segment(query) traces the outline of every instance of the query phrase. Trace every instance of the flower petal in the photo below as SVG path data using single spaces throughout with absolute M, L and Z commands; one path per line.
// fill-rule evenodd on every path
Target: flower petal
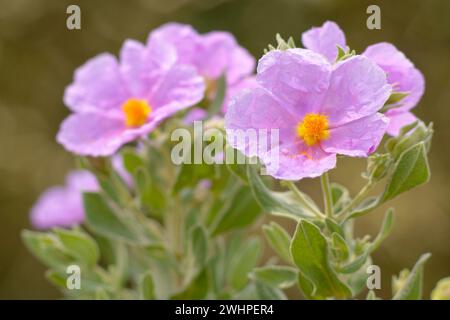
M 382 107 L 389 97 L 391 93 L 391 86 L 387 84 L 386 75 L 383 70 L 370 60 L 363 56 L 355 56 L 336 64 L 331 76 L 330 86 L 320 111 L 329 117 L 330 127 L 337 127 L 346 123 L 374 114 Z
M 385 115 L 390 119 L 389 125 L 387 131 L 388 134 L 392 136 L 396 136 L 400 133 L 400 129 L 405 126 L 411 124 L 417 120 L 416 116 L 412 114 L 413 113 L 407 111 L 405 112 L 394 112 L 398 110 L 394 110 L 396 109 L 388 111 Z
M 399 107 L 395 110 L 407 111 L 413 108 L 418 103 L 424 92 L 424 78 L 422 74 L 406 56 L 393 45 L 389 43 L 378 43 L 368 47 L 363 54 L 379 65 L 387 74 L 388 83 L 392 84 L 395 91 L 408 92 L 409 94 L 399 102 Z
M 81 195 L 83 191 L 94 191 L 98 190 L 98 185 L 93 175 L 87 171 L 79 170 L 70 172 L 66 179 L 68 183 L 64 186 L 52 187 L 42 194 L 31 210 L 31 221 L 34 226 L 40 229 L 46 229 L 54 227 L 67 227 L 82 223 L 84 219 L 84 212 Z
M 120 69 L 130 94 L 136 98 L 144 98 L 148 96 L 150 90 L 156 86 L 158 81 L 161 77 L 176 62 L 176 51 L 170 46 L 161 41 L 154 40 L 149 42 L 147 47 L 137 41 L 131 40 L 126 40 L 122 48 L 120 54 Z
M 237 130 L 242 130 L 250 136 L 249 130 L 252 130 L 256 137 L 258 129 L 267 129 L 266 134 L 270 136 L 270 129 L 274 129 L 279 130 L 279 135 L 280 141 L 276 143 L 291 143 L 295 138 L 295 119 L 286 111 L 285 106 L 280 105 L 270 92 L 259 87 L 251 90 L 245 90 L 241 92 L 233 99 L 228 108 L 225 118 L 225 127 L 227 131 L 228 143 L 248 156 L 252 156 L 257 154 L 261 155 L 260 150 L 259 146 L 254 146 L 261 141 L 252 141 L 249 139 L 239 139 L 235 136 L 240 132 Z M 265 152 L 267 150 L 262 150 L 261 152 Z M 267 148 L 271 147 L 268 144 Z
M 321 27 L 314 27 L 307 31 L 302 34 L 302 42 L 305 48 L 312 50 L 325 56 L 330 63 L 333 63 L 336 59 L 338 51 L 337 47 L 338 45 L 342 48 L 346 48 L 346 42 L 345 35 L 338 25 L 335 23 L 330 21 L 326 21 Z
M 324 152 L 320 147 L 316 147 L 308 148 L 308 152 L 301 152 L 301 148 L 299 145 L 291 144 L 278 147 L 261 156 L 261 160 L 265 165 L 267 173 L 276 179 L 291 180 L 299 180 L 305 178 L 314 178 L 322 175 L 322 174 L 336 166 L 336 155 Z
M 163 25 L 151 32 L 148 39 L 148 44 L 156 40 L 168 43 L 175 48 L 177 55 L 177 61 L 184 64 L 194 64 L 199 49 L 199 41 L 200 35 L 189 25 L 177 23 L 168 23 Z
M 104 116 L 94 113 L 80 113 L 73 114 L 66 118 L 61 125 L 60 129 L 57 136 L 57 141 L 63 145 L 67 150 L 81 155 L 100 156 L 107 156 L 111 155 L 123 144 L 134 139 L 131 135 L 124 136 L 125 126 L 123 119 Z
M 174 65 L 164 76 L 158 85 L 149 97 L 149 102 L 153 109 L 153 112 L 157 118 L 166 117 L 173 114 L 178 111 L 189 107 L 203 100 L 205 87 L 204 79 L 198 75 L 196 71 L 193 67 L 184 65 Z
M 227 109 L 227 107 L 233 98 L 240 92 L 245 89 L 252 89 L 257 87 L 258 85 L 255 76 L 249 76 L 235 83 L 228 86 L 221 110 L 224 114 L 225 113 Z
M 260 85 L 268 90 L 276 97 L 280 100 L 284 108 L 287 108 L 296 121 L 300 121 L 306 113 L 315 112 L 319 110 L 328 87 L 331 73 L 331 67 L 325 59 L 320 55 L 309 50 L 301 49 L 291 49 L 286 51 L 274 50 L 266 54 L 260 59 L 257 69 L 257 80 Z
M 371 153 L 376 150 L 386 131 L 389 121 L 385 116 L 377 112 L 376 114 L 356 120 L 330 130 L 330 134 L 328 139 L 321 142 L 322 147 L 326 152 L 342 154 L 355 157 L 366 157 Z
M 64 102 L 72 111 L 79 112 L 104 112 L 106 111 L 117 112 L 119 107 L 128 96 L 128 94 L 121 75 L 116 58 L 112 54 L 103 53 L 89 60 L 75 71 L 74 81 L 66 88 L 64 96 Z
M 255 58 L 245 49 L 236 44 L 235 48 L 232 51 L 231 57 L 231 61 L 228 68 L 227 75 L 227 82 L 231 85 L 235 84 L 245 78 L 249 76 L 254 73 L 256 63 Z

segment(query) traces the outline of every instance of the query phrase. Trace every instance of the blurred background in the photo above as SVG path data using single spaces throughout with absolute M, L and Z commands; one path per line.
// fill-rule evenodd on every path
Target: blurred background
M 225 30 L 232 32 L 241 44 L 256 57 L 260 57 L 268 43 L 274 43 L 274 35 L 278 32 L 285 37 L 292 36 L 299 45 L 301 33 L 312 26 L 319 26 L 326 20 L 334 20 L 344 29 L 349 46 L 361 53 L 367 45 L 382 41 L 392 42 L 409 57 L 424 74 L 426 79 L 426 92 L 415 113 L 426 122 L 433 121 L 436 130 L 431 153 L 432 178 L 430 183 L 404 195 L 388 204 L 395 206 L 397 215 L 393 232 L 374 256 L 374 261 L 382 269 L 382 290 L 376 293 L 387 299 L 390 295 L 390 278 L 404 268 L 411 268 L 421 253 L 430 252 L 434 255 L 425 268 L 425 297 L 428 297 L 437 280 L 450 274 L 450 75 L 450 0 L 401 0 L 397 1 L 325 0 L 136 0 L 132 1 L 0 0 L 0 298 L 9 299 L 60 298 L 59 294 L 44 278 L 44 269 L 25 249 L 20 238 L 20 230 L 30 227 L 28 213 L 31 206 L 42 191 L 49 186 L 62 183 L 66 172 L 74 166 L 73 157 L 54 141 L 61 120 L 69 113 L 62 103 L 63 90 L 71 81 L 74 69 L 89 58 L 105 50 L 116 54 L 126 37 L 145 41 L 149 31 L 165 22 L 177 21 L 191 24 L 200 31 Z M 332 180 L 348 185 L 353 193 L 363 185 L 359 174 L 364 168 L 364 161 L 352 159 L 338 162 L 340 169 L 331 172 Z M 359 235 L 376 233 L 382 220 L 384 207 L 369 216 L 359 220 L 356 227 Z M 81 9 L 81 30 L 66 30 L 66 7 L 71 4 L 78 4 Z M 368 30 L 366 26 L 366 9 L 372 3 L 381 7 L 381 30 Z M 300 186 L 317 197 L 320 186 L 314 181 L 302 181 Z

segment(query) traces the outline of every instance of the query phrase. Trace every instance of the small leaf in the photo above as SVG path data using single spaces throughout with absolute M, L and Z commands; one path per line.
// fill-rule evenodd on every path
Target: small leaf
M 427 182 L 429 180 L 430 174 L 426 152 L 424 143 L 422 142 L 413 146 L 402 154 L 396 163 L 394 169 L 394 171 L 389 181 L 382 197 L 382 201 L 386 201 L 391 199 L 402 193 L 422 184 Z
M 98 233 L 103 236 L 114 239 L 124 240 L 133 242 L 137 241 L 136 237 L 117 217 L 112 210 L 106 203 L 100 194 L 88 192 L 83 194 L 84 207 L 86 215 L 86 223 L 93 231 Z
M 291 240 L 289 235 L 278 223 L 272 222 L 268 225 L 263 225 L 263 231 L 272 249 L 286 262 L 290 264 L 292 263 L 290 252 L 290 244 Z
M 99 250 L 98 246 L 94 240 L 90 236 L 83 232 L 74 230 L 56 229 L 55 232 L 65 249 L 69 254 L 75 258 L 80 262 L 90 267 L 94 266 L 97 262 L 99 258 Z
M 339 234 L 334 232 L 332 235 L 332 241 L 333 247 L 335 254 L 337 257 L 338 261 L 344 261 L 348 259 L 349 255 L 349 249 L 343 237 Z
M 367 295 L 366 298 L 366 300 L 379 300 L 379 298 L 377 298 L 375 292 L 372 290 L 370 290 Z
M 208 246 L 207 248 L 208 240 L 207 235 L 205 229 L 199 225 L 194 227 L 192 231 L 191 236 L 192 252 L 196 262 L 196 266 L 202 268 L 206 263 L 208 252 Z
M 286 296 L 284 294 L 280 289 L 269 286 L 261 282 L 257 281 L 256 280 L 255 286 L 256 284 L 256 289 L 259 299 L 264 300 L 286 300 Z
M 314 284 L 317 294 L 326 297 L 332 297 L 343 298 L 351 296 L 351 291 L 344 283 L 340 281 L 329 263 L 327 240 L 315 225 L 302 219 L 298 224 L 293 238 L 291 244 L 291 254 L 295 263 L 301 272 Z
M 423 274 L 424 265 L 429 258 L 430 258 L 431 254 L 427 253 L 422 255 L 416 263 L 411 272 L 410 272 L 393 298 L 393 300 L 419 300 L 422 298 Z
M 28 230 L 24 230 L 21 235 L 24 242 L 29 251 L 31 251 L 33 255 L 43 263 L 48 266 L 57 269 L 64 269 L 70 264 L 74 263 L 74 259 L 66 252 L 59 241 L 57 237 L 52 234 L 48 233 L 30 231 Z
M 336 270 L 340 273 L 344 274 L 348 274 L 353 273 L 359 270 L 366 262 L 369 256 L 370 251 L 368 249 L 358 256 L 353 260 L 345 265 L 336 267 Z
M 436 286 L 433 290 L 431 294 L 431 299 L 434 300 L 450 300 L 450 277 L 447 277 L 440 280 L 439 281 Z
M 327 227 L 332 233 L 334 232 L 338 234 L 339 236 L 344 237 L 345 237 L 344 232 L 341 226 L 339 225 L 331 219 L 327 218 L 325 219 L 325 223 Z
M 129 148 L 125 148 L 122 152 L 123 162 L 123 164 L 126 170 L 131 174 L 133 174 L 137 168 L 145 166 L 143 159 L 137 154 L 136 153 L 134 149 Z
M 295 268 L 284 266 L 270 265 L 272 266 L 266 266 L 254 269 L 251 276 L 259 281 L 273 287 L 277 287 L 283 289 L 288 288 L 294 285 L 297 281 L 297 271 Z
M 392 92 L 390 96 L 386 102 L 385 105 L 395 104 L 395 103 L 399 102 L 407 96 L 408 96 L 409 92 L 394 92 L 396 91 Z
M 394 217 L 394 212 L 393 208 L 390 208 L 386 214 L 383 221 L 381 228 L 377 236 L 371 245 L 371 252 L 375 251 L 379 246 L 387 237 L 390 233 L 392 229 L 393 225 Z
M 255 221 L 255 220 L 262 212 L 261 208 L 254 198 L 249 187 L 243 186 L 237 189 L 227 200 L 227 202 L 218 213 L 212 226 L 212 234 L 216 235 L 233 229 L 242 228 L 249 225 Z
M 298 221 L 299 218 L 312 216 L 304 210 L 295 202 L 291 192 L 275 192 L 268 189 L 256 171 L 256 167 L 248 165 L 247 168 L 247 174 L 250 186 L 256 199 L 263 209 L 274 215 L 284 216 Z
M 153 278 L 150 272 L 147 272 L 142 276 L 140 280 L 139 285 L 140 298 L 144 300 L 151 300 L 155 299 L 155 289 L 154 285 Z
M 248 276 L 250 272 L 254 269 L 258 262 L 260 257 L 261 251 L 261 245 L 258 239 L 252 238 L 247 242 L 242 244 L 240 248 L 237 248 L 238 251 L 234 254 L 232 262 L 230 266 L 229 275 L 230 273 L 230 282 L 233 287 L 237 290 L 244 288 L 248 281 Z

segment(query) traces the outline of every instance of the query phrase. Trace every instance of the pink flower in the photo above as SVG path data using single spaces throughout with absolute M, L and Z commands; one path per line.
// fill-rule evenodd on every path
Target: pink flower
M 277 179 L 296 180 L 308 177 L 316 177 L 336 166 L 336 154 L 360 157 L 366 157 L 376 149 L 384 134 L 388 125 L 388 119 L 378 111 L 384 104 L 391 93 L 391 87 L 387 82 L 385 72 L 373 62 L 364 56 L 356 56 L 332 65 L 321 55 L 305 49 L 290 49 L 285 51 L 275 50 L 264 55 L 259 62 L 256 76 L 259 86 L 241 93 L 232 101 L 225 117 L 225 126 L 227 130 L 228 142 L 247 156 L 257 155 L 265 165 L 268 173 Z M 261 148 L 251 148 L 247 140 L 231 138 L 239 130 L 279 129 L 279 146 L 272 146 L 266 151 Z M 276 162 L 273 155 L 277 156 Z
M 121 49 L 119 62 L 113 55 L 106 53 L 101 54 L 93 58 L 75 71 L 74 82 L 67 87 L 64 98 L 65 103 L 73 113 L 62 124 L 56 139 L 68 150 L 81 155 L 100 156 L 107 156 L 113 154 L 124 144 L 146 135 L 156 127 L 161 121 L 179 111 L 195 104 L 203 98 L 205 85 L 202 77 L 200 77 L 192 66 L 188 66 L 177 63 L 177 53 L 171 46 L 150 37 L 147 46 L 133 40 L 127 40 Z
M 393 45 L 389 43 L 378 43 L 368 47 L 363 54 L 379 65 L 387 74 L 388 83 L 393 86 L 394 91 L 408 93 L 408 95 L 394 105 L 394 108 L 387 111 L 386 116 L 391 120 L 387 131 L 391 135 L 397 135 L 402 127 L 416 121 L 416 117 L 409 111 L 416 106 L 424 92 L 424 78 L 422 74 L 406 56 Z M 302 38 L 303 45 L 307 48 L 324 55 L 330 63 L 335 62 L 337 55 L 337 45 L 345 49 L 346 45 L 346 40 L 343 32 L 336 23 L 327 21 L 320 27 L 313 28 L 303 33 Z
M 222 110 L 225 111 L 229 99 L 238 92 L 245 88 L 252 87 L 256 85 L 253 75 L 255 64 L 255 59 L 249 54 L 247 50 L 238 45 L 233 35 L 227 32 L 215 31 L 201 35 L 194 30 L 191 26 L 175 23 L 170 23 L 162 26 L 152 32 L 150 36 L 160 39 L 173 45 L 176 49 L 178 58 L 181 63 L 194 66 L 201 75 L 205 78 L 206 84 L 206 97 L 212 99 L 216 93 L 217 80 L 225 73 L 227 83 L 226 94 L 223 105 Z
M 84 212 L 82 200 L 82 192 L 89 191 L 98 191 L 98 186 L 97 181 L 93 175 L 87 171 L 71 171 L 67 176 L 65 185 L 53 187 L 44 192 L 40 197 L 34 206 L 31 211 L 31 221 L 34 226 L 39 229 L 46 229 L 54 227 L 67 227 L 82 223 L 84 220 Z

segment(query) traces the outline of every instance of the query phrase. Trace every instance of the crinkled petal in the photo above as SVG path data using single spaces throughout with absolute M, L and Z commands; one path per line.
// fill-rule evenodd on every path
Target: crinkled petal
M 410 110 L 416 106 L 424 92 L 425 81 L 422 74 L 406 56 L 393 45 L 389 43 L 378 43 L 368 47 L 363 54 L 378 64 L 387 74 L 388 81 L 393 87 L 394 91 L 406 92 L 409 94 L 399 102 L 397 110 L 406 111 Z
M 400 129 L 405 126 L 411 124 L 417 120 L 416 116 L 412 114 L 413 113 L 407 111 L 405 112 L 394 112 L 397 110 L 390 110 L 385 114 L 389 119 L 390 120 L 389 125 L 387 131 L 388 134 L 392 136 L 396 136 L 400 133 Z
M 31 210 L 31 221 L 34 226 L 39 229 L 46 229 L 54 227 L 67 227 L 82 223 L 84 219 L 84 212 L 82 204 L 81 193 L 64 187 L 53 187 L 44 192 Z
M 75 170 L 70 172 L 66 177 L 66 186 L 71 189 L 85 191 L 95 191 L 99 189 L 98 183 L 94 175 L 88 171 L 84 170 Z
M 57 135 L 57 141 L 63 145 L 67 150 L 80 155 L 99 156 L 107 156 L 112 155 L 122 145 L 127 142 L 132 140 L 133 136 L 126 136 L 123 134 L 126 129 L 123 119 L 104 116 L 94 113 L 80 113 L 71 115 L 64 120 Z
M 326 21 L 321 27 L 314 27 L 307 31 L 302 34 L 302 42 L 305 48 L 312 50 L 325 56 L 330 63 L 333 63 L 336 59 L 338 51 L 337 47 L 338 45 L 342 48 L 346 48 L 346 42 L 345 35 L 338 25 L 335 23 L 330 21 Z
M 178 111 L 189 107 L 203 100 L 205 87 L 204 79 L 198 75 L 196 71 L 193 67 L 184 65 L 174 65 L 164 76 L 164 77 L 149 98 L 150 105 L 153 109 L 155 114 L 168 116 Z
M 301 49 L 291 49 L 286 51 L 274 50 L 266 54 L 260 59 L 257 69 L 257 80 L 260 85 L 270 91 L 273 95 L 279 99 L 284 108 L 288 108 L 290 113 L 297 121 L 301 121 L 306 113 L 316 112 L 319 110 L 328 88 L 331 72 L 331 67 L 325 59 L 320 55 L 309 50 Z
M 336 64 L 331 76 L 330 85 L 322 105 L 321 112 L 327 116 L 331 127 L 337 127 L 349 122 L 374 114 L 385 104 L 391 93 L 391 87 L 387 82 L 385 72 L 373 62 L 366 57 L 362 56 L 355 56 Z
M 165 42 L 173 46 L 177 53 L 177 61 L 184 64 L 194 64 L 196 57 L 201 49 L 199 44 L 200 40 L 200 35 L 189 25 L 177 23 L 168 23 L 163 25 L 151 32 L 148 39 L 148 43 L 155 41 L 155 40 Z
M 260 142 L 258 138 L 258 129 L 266 129 L 268 139 L 271 134 L 270 128 L 278 130 L 280 143 L 289 143 L 295 140 L 295 121 L 283 105 L 280 105 L 270 92 L 262 88 L 256 88 L 251 90 L 245 90 L 240 93 L 233 99 L 228 108 L 225 118 L 225 127 L 227 131 L 227 139 L 228 143 L 248 156 L 261 155 L 260 146 L 255 146 Z M 248 139 L 238 138 L 237 136 L 242 131 L 248 135 Z M 262 153 L 270 148 L 270 144 L 267 144 L 267 149 L 261 145 Z M 255 136 L 258 140 L 250 139 Z
M 228 86 L 221 110 L 224 114 L 225 113 L 227 109 L 227 107 L 231 100 L 232 99 L 240 92 L 245 89 L 252 89 L 257 87 L 258 85 L 255 76 L 249 76 L 233 84 Z
M 66 88 L 64 96 L 64 102 L 72 111 L 81 112 L 117 112 L 124 100 L 128 97 L 128 93 L 120 72 L 116 58 L 112 54 L 103 53 L 89 60 L 75 71 L 74 81 Z
M 267 173 L 276 179 L 289 180 L 299 180 L 305 178 L 314 178 L 322 175 L 322 174 L 336 166 L 336 155 L 324 152 L 320 147 L 312 147 L 307 150 L 301 150 L 305 148 L 294 143 L 289 145 L 285 144 L 271 150 L 267 153 L 261 156 L 261 160 L 265 165 Z
M 191 108 L 193 109 L 189 110 L 185 117 L 183 119 L 183 123 L 190 125 L 195 121 L 202 120 L 207 117 L 207 112 L 205 109 L 199 108 Z
M 241 47 L 236 44 L 236 47 L 232 50 L 231 59 L 227 73 L 227 82 L 231 85 L 233 85 L 245 78 L 249 76 L 254 73 L 256 63 L 255 59 L 245 48 Z
M 355 157 L 366 157 L 371 153 L 375 151 L 383 137 L 389 124 L 389 119 L 380 113 L 376 113 L 376 114 L 356 120 L 330 130 L 329 138 L 321 142 L 321 146 L 326 152 L 333 153 L 342 154 Z
M 120 54 L 120 70 L 126 83 L 129 93 L 136 98 L 144 98 L 148 96 L 150 91 L 157 86 L 159 80 L 172 66 L 176 60 L 176 53 L 173 47 L 161 41 L 154 40 L 149 42 L 147 47 L 137 41 L 131 40 L 126 40 L 122 48 Z
M 42 194 L 31 210 L 31 221 L 34 226 L 40 229 L 45 229 L 55 227 L 67 227 L 82 223 L 84 219 L 84 211 L 82 203 L 82 192 L 90 192 L 97 191 L 99 187 L 94 175 L 87 171 L 83 170 L 70 171 L 66 178 L 66 185 L 62 186 L 52 187 Z

